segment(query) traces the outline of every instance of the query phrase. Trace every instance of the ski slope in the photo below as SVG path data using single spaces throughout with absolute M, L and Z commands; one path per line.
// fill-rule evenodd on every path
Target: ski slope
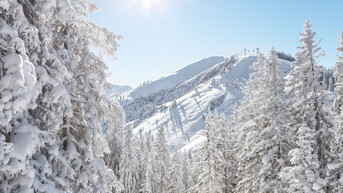
M 140 132 L 144 133 L 149 132 L 155 133 L 159 127 L 164 126 L 169 143 L 172 147 L 177 145 L 186 149 L 191 149 L 195 147 L 203 140 L 200 134 L 205 127 L 203 115 L 210 110 L 216 110 L 220 113 L 230 116 L 233 106 L 239 103 L 243 96 L 242 90 L 249 75 L 252 71 L 249 67 L 258 60 L 256 56 L 248 56 L 235 58 L 211 57 L 192 64 L 172 74 L 151 83 L 143 87 L 135 89 L 123 94 L 120 101 L 126 113 L 128 124 L 133 128 L 136 133 Z M 281 59 L 282 63 L 280 67 L 287 74 L 291 69 L 290 62 Z M 197 75 L 193 69 L 198 69 Z M 198 63 L 201 67 L 197 68 Z

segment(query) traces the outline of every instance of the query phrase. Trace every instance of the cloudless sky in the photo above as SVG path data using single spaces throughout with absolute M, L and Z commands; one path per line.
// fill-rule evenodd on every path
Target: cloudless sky
M 266 53 L 273 47 L 277 50 L 293 54 L 297 51 L 296 46 L 300 46 L 298 33 L 303 32 L 303 23 L 307 18 L 311 21 L 314 29 L 317 33 L 316 40 L 322 39 L 321 46 L 326 56 L 319 59 L 318 63 L 326 67 L 331 67 L 335 64 L 338 44 L 338 35 L 343 29 L 343 0 L 337 0 L 254 0 L 99 0 L 95 3 L 101 8 L 100 12 L 90 15 L 90 20 L 99 25 L 105 27 L 124 38 L 119 41 L 120 45 L 116 54 L 117 60 L 105 59 L 112 76 L 108 78 L 109 82 L 122 85 L 129 85 L 134 87 L 145 81 L 154 80 L 179 69 L 197 60 L 214 55 L 229 56 L 239 53 L 245 48 L 250 49 L 260 48 L 262 53 Z

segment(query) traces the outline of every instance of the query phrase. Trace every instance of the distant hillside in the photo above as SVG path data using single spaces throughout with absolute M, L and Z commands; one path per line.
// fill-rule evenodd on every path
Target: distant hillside
M 193 63 L 178 71 L 148 84 L 143 87 L 136 88 L 117 97 L 122 106 L 125 110 L 128 124 L 133 127 L 134 132 L 156 132 L 158 127 L 163 125 L 166 130 L 167 135 L 170 145 L 188 146 L 190 148 L 200 141 L 199 135 L 199 131 L 205 128 L 203 116 L 208 110 L 216 110 L 229 116 L 234 105 L 242 99 L 243 95 L 242 90 L 249 75 L 252 71 L 249 67 L 258 60 L 256 56 L 247 56 L 245 57 L 233 57 L 229 58 L 219 57 L 212 57 Z M 282 60 L 281 68 L 287 73 L 291 70 L 290 61 Z
M 126 92 L 132 89 L 132 87 L 127 85 L 113 85 L 113 90 L 107 90 L 105 91 L 107 95 L 107 96 L 112 97 L 119 94 Z
M 132 98 L 135 99 L 141 97 L 146 97 L 163 89 L 170 89 L 174 87 L 178 84 L 187 80 L 195 76 L 216 64 L 224 61 L 224 57 L 220 56 L 212 56 L 195 62 L 175 72 L 161 78 L 157 80 L 136 88 L 127 93 L 128 94 L 127 96 Z

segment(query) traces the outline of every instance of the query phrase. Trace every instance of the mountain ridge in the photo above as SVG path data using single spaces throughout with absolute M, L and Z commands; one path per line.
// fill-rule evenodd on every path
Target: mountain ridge
M 126 113 L 128 126 L 132 127 L 135 133 L 145 133 L 150 132 L 155 133 L 159 127 L 163 126 L 166 130 L 167 137 L 170 145 L 173 146 L 177 145 L 181 147 L 186 145 L 189 146 L 195 141 L 199 141 L 199 131 L 205 128 L 203 114 L 210 110 L 215 110 L 228 116 L 230 115 L 234 105 L 239 103 L 243 96 L 242 89 L 251 72 L 250 66 L 257 61 L 257 56 L 247 56 L 243 57 L 236 57 L 224 58 L 220 61 L 216 63 L 208 64 L 208 67 L 201 72 L 193 76 L 188 79 L 184 79 L 172 87 L 165 88 L 161 87 L 157 92 L 151 92 L 147 95 L 139 96 L 130 96 L 132 90 L 121 95 L 118 99 Z M 282 63 L 280 67 L 286 73 L 291 70 L 290 61 L 280 60 Z M 145 89 L 149 88 L 149 83 Z M 144 88 L 140 88 L 144 92 Z
M 171 88 L 184 81 L 189 79 L 194 76 L 195 76 L 200 73 L 207 69 L 213 65 L 218 63 L 224 61 L 224 57 L 222 56 L 212 56 L 210 57 L 201 59 L 190 64 L 176 71 L 162 77 L 145 85 L 135 88 L 126 93 L 126 97 L 131 96 L 133 99 L 141 97 L 145 97 L 156 92 L 157 92 L 162 89 L 166 89 Z
M 105 90 L 106 95 L 111 98 L 116 96 L 116 95 L 124 93 L 129 91 L 133 89 L 131 86 L 127 85 L 118 85 L 114 84 L 111 86 L 113 86 L 111 90 Z

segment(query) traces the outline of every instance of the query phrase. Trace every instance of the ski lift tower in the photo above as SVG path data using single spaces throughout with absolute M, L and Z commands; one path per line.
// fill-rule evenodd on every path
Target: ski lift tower
M 258 56 L 260 48 L 256 48 L 256 50 L 257 56 Z

